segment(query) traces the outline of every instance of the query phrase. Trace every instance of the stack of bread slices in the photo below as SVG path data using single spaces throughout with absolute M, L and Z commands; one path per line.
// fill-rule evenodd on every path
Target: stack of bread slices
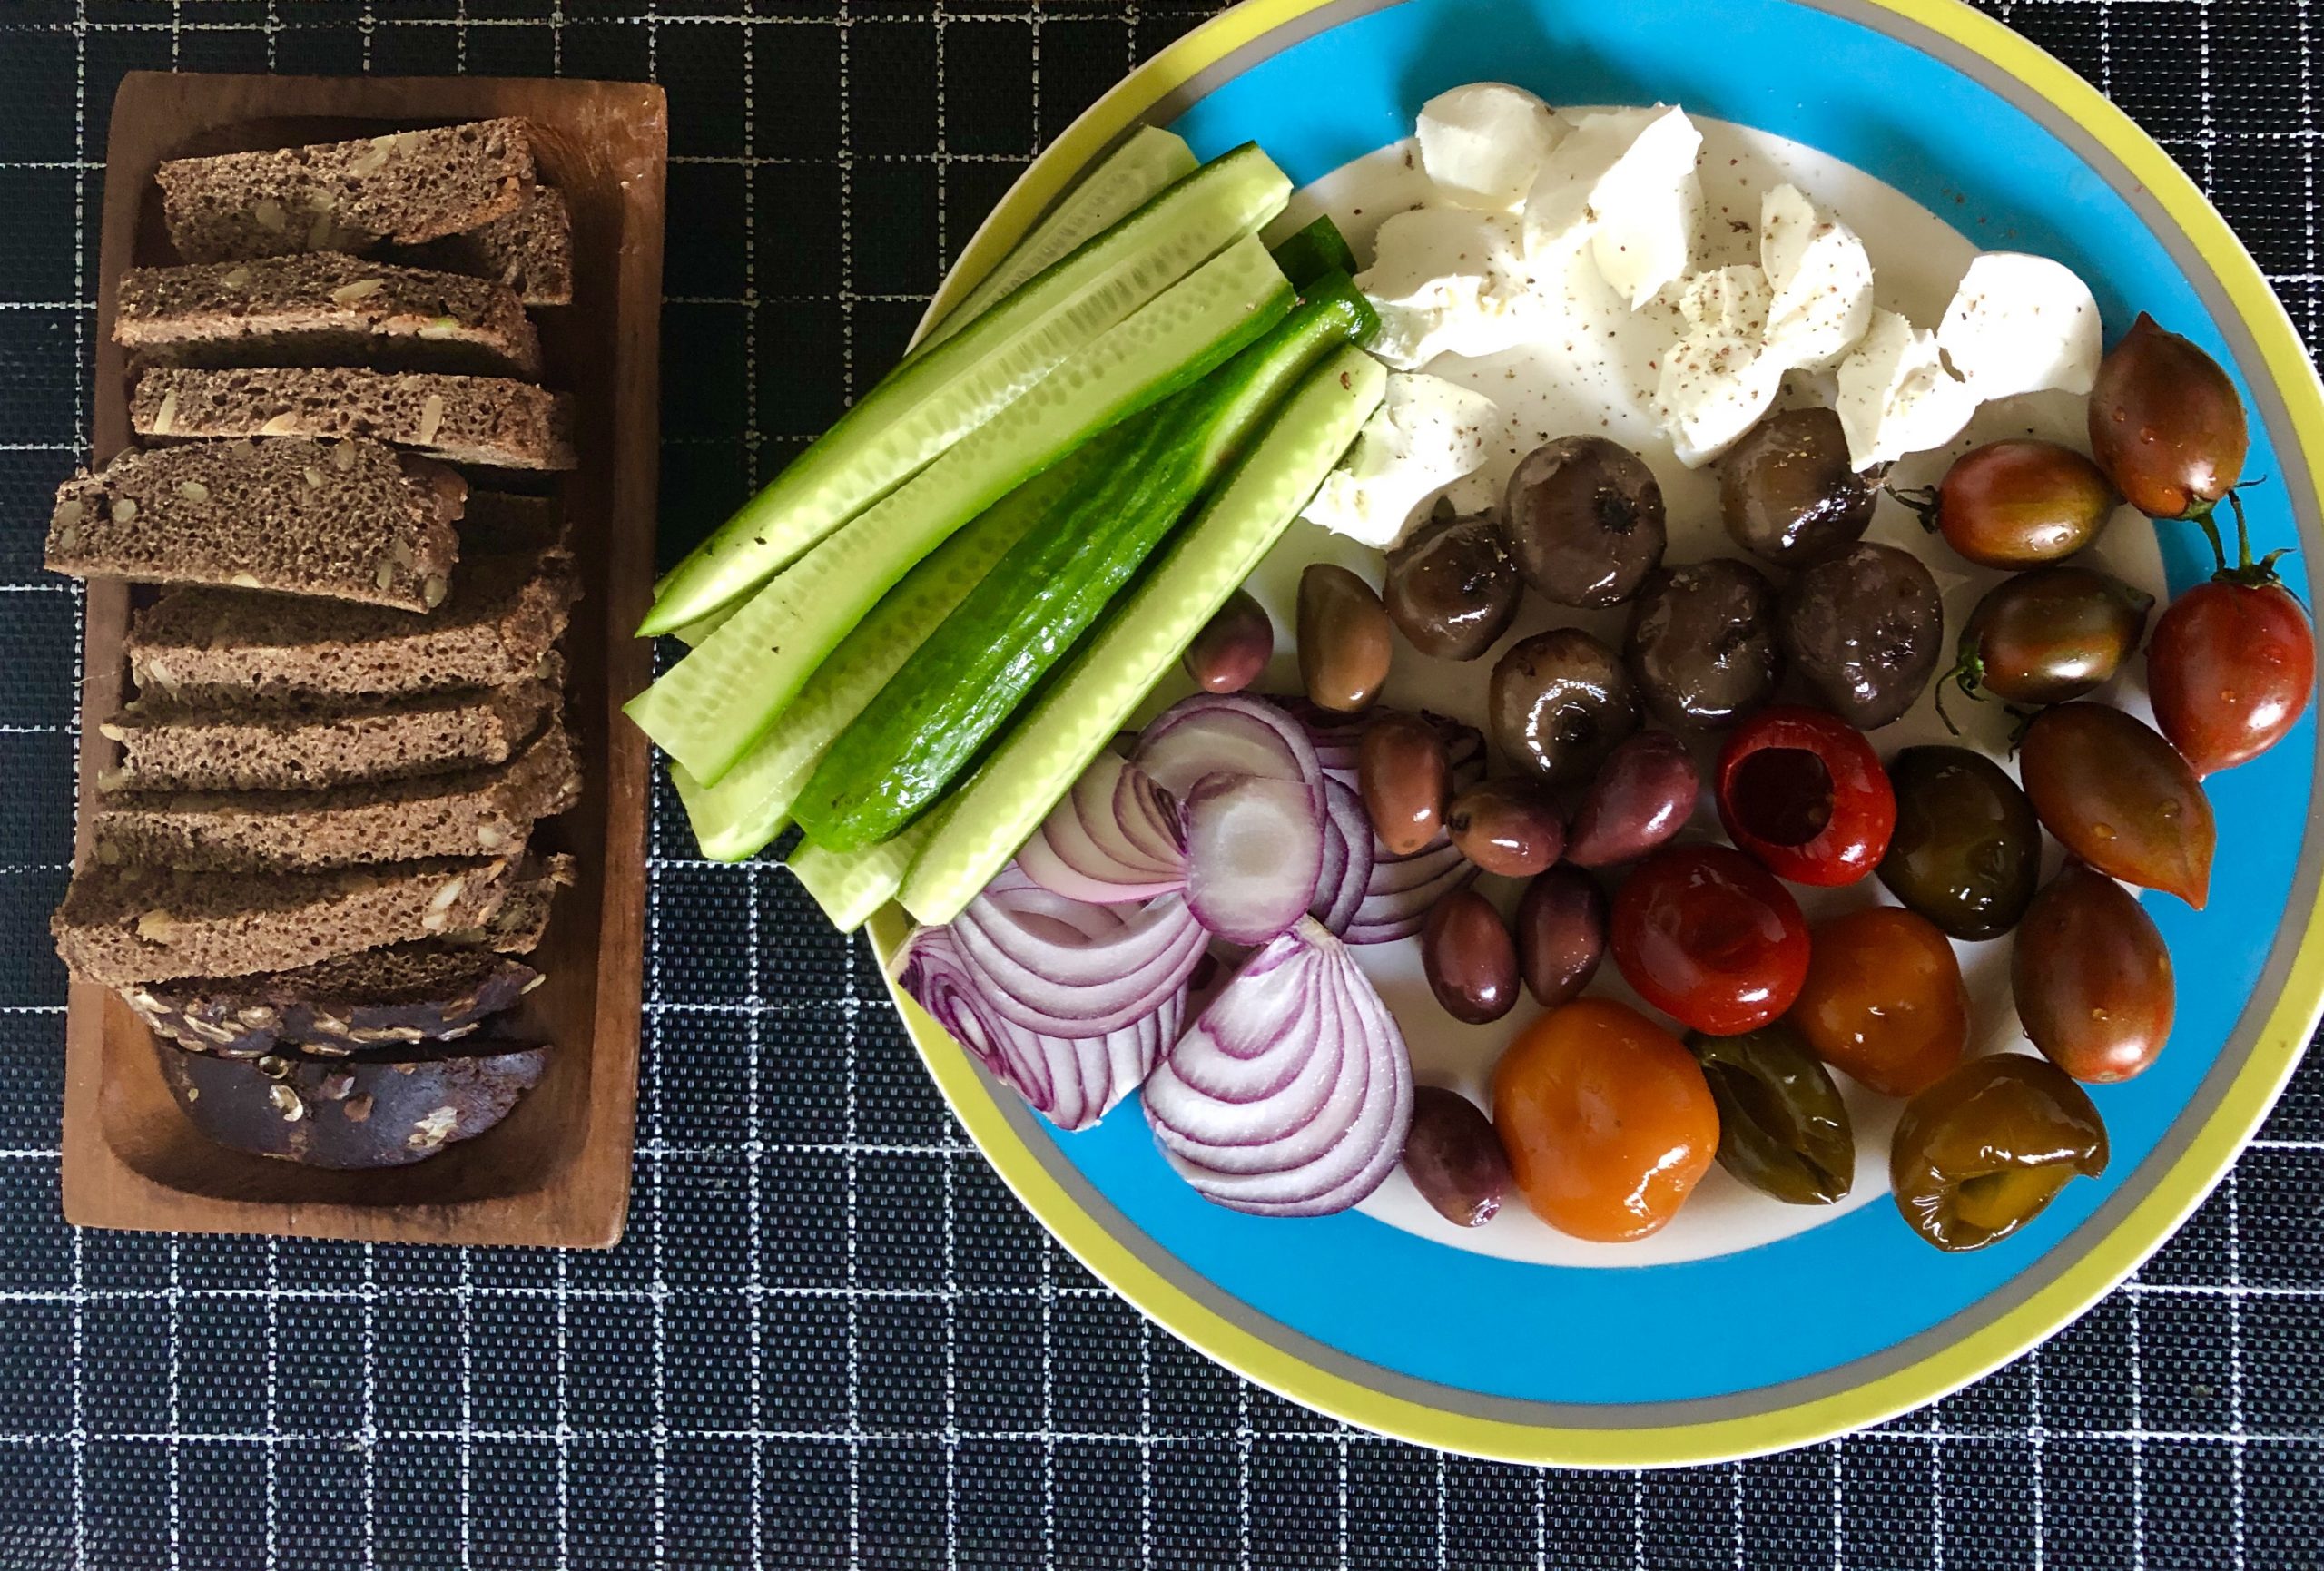
M 534 826 L 575 804 L 581 778 L 565 720 L 560 642 L 578 586 L 554 476 L 576 465 L 567 396 L 546 389 L 532 308 L 570 304 L 573 244 L 564 199 L 538 180 L 527 123 L 505 119 L 331 143 L 164 162 L 158 173 L 178 265 L 132 270 L 120 282 L 114 334 L 131 355 L 133 447 L 60 486 L 45 547 L 53 570 L 147 583 L 127 639 L 134 698 L 102 727 L 117 757 L 102 776 L 88 848 L 53 928 L 74 974 L 113 988 L 155 1031 L 165 1078 L 203 1133 L 242 1150 L 338 1168 L 400 1165 L 491 1127 L 542 1075 L 547 1047 L 494 1022 L 542 978 L 529 963 L 571 859 L 535 847 Z

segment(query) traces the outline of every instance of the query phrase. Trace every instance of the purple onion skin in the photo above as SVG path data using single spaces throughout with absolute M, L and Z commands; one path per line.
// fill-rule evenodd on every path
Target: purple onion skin
M 1469 1099 L 1442 1087 L 1415 1087 L 1413 1121 L 1403 1148 L 1403 1165 L 1416 1189 L 1438 1213 L 1458 1227 L 1480 1227 L 1497 1215 L 1511 1178 L 1508 1164 L 1498 1137 L 1486 1115 Z
M 1644 731 L 1625 740 L 1611 751 L 1592 781 L 1570 828 L 1564 855 L 1567 861 L 1584 868 L 1605 868 L 1637 859 L 1667 841 L 1683 827 L 1693 813 L 1700 790 L 1700 773 L 1682 741 L 1667 731 Z

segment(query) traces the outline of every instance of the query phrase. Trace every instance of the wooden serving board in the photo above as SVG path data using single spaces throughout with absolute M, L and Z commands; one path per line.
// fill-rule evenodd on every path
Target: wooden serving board
M 581 466 L 561 486 L 585 589 L 566 639 L 569 716 L 586 779 L 582 805 L 538 830 L 536 846 L 576 854 L 580 882 L 561 892 L 536 965 L 547 977 L 513 1019 L 515 1033 L 556 1045 L 545 1079 L 498 1128 L 418 1164 L 382 1172 L 333 1173 L 222 1150 L 191 1127 L 162 1081 L 150 1031 L 105 987 L 76 980 L 70 992 L 62 1172 L 64 1213 L 76 1225 L 405 1242 L 606 1247 L 619 1239 L 628 1202 L 639 1047 L 648 781 L 647 744 L 618 710 L 650 677 L 650 646 L 630 636 L 650 599 L 658 458 L 658 335 L 664 236 L 666 102 L 657 85 L 543 79 L 324 78 L 132 73 L 120 86 L 109 128 L 99 279 L 94 448 L 100 464 L 129 443 L 125 355 L 111 341 L 119 278 L 128 266 L 172 263 L 153 171 L 162 159 L 350 137 L 487 117 L 522 116 L 535 124 L 540 173 L 568 199 L 576 244 L 575 303 L 536 312 L 551 385 L 575 394 Z M 99 729 L 125 696 L 124 639 L 135 589 L 93 580 L 87 596 L 76 855 L 86 856 L 94 780 L 117 761 Z

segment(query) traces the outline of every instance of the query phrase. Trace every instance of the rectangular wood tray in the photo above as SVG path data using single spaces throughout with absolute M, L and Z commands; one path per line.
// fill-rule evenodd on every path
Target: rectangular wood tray
M 108 988 L 75 980 L 70 994 L 62 1175 L 64 1216 L 78 1225 L 402 1242 L 607 1247 L 619 1238 L 626 1213 L 636 1096 L 649 776 L 645 741 L 617 711 L 650 677 L 650 645 L 629 635 L 647 607 L 653 562 L 658 454 L 658 338 L 664 232 L 666 103 L 659 86 L 537 78 L 316 78 L 133 73 L 122 83 L 110 122 L 100 258 L 94 444 L 99 464 L 130 443 L 125 355 L 112 340 L 118 280 L 126 267 L 172 262 L 153 172 L 162 159 L 341 138 L 488 117 L 522 116 L 535 124 L 541 174 L 566 195 L 576 244 L 575 304 L 537 312 L 551 384 L 575 394 L 580 467 L 562 486 L 585 589 L 566 640 L 569 715 L 586 780 L 582 805 L 540 830 L 536 843 L 576 855 L 580 882 L 560 893 L 537 965 L 547 976 L 516 1016 L 515 1031 L 555 1045 L 547 1075 L 500 1127 L 420 1164 L 378 1173 L 336 1173 L 222 1150 L 192 1129 L 162 1084 L 150 1032 Z M 99 730 L 124 698 L 126 624 L 140 592 L 115 581 L 88 584 L 76 857 L 87 855 L 93 783 L 116 759 Z

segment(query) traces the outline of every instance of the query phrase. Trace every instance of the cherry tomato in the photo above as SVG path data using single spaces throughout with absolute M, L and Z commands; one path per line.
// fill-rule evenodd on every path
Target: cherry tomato
M 1895 794 L 1876 753 L 1866 737 L 1829 712 L 1784 704 L 1760 711 L 1742 723 L 1722 748 L 1717 769 L 1716 795 L 1719 817 L 1734 843 L 1786 879 L 1814 886 L 1833 887 L 1853 883 L 1873 871 L 1886 852 L 1897 818 Z
M 2125 1081 L 2151 1065 L 2167 1041 L 2176 1006 L 2170 955 L 2156 925 L 2139 902 L 2116 881 L 2071 860 L 2034 899 L 2020 929 L 2012 956 L 2012 981 L 2016 1007 L 2026 1035 L 2044 1056 L 2077 1080 L 2096 1084 Z
M 1991 695 L 2016 704 L 2044 705 L 2083 697 L 2110 681 L 2138 646 L 2154 598 L 2111 574 L 2073 563 L 2036 568 L 2005 579 L 1979 600 L 1958 639 L 1956 665 L 1938 681 L 1938 706 L 1943 714 L 1944 685 L 1949 680 L 1972 699 Z
M 1941 1078 L 1962 1059 L 1969 1034 L 1969 1006 L 1956 957 L 1945 935 L 1925 918 L 1901 908 L 1880 907 L 1851 912 L 1817 928 L 1805 981 L 1789 1020 L 1817 1055 L 1878 1094 L 1911 1096 Z
M 2148 654 L 2148 679 L 2158 726 L 2200 776 L 2235 767 L 2270 749 L 2291 729 L 2309 702 L 2317 657 L 2314 629 L 2302 605 L 2278 582 L 2247 584 L 2227 579 L 2201 584 L 2173 601 L 2157 623 Z
M 2142 312 L 2125 337 L 2102 358 L 2088 402 L 2088 433 L 2093 458 L 2130 504 L 2153 518 L 2182 518 L 2206 514 L 2239 480 L 2250 443 L 2245 412 L 2231 380 L 2214 359 L 2187 339 L 2164 330 Z
M 2054 442 L 2019 438 L 1996 441 L 1974 449 L 1955 461 L 1933 491 L 1898 494 L 1966 560 L 2002 569 L 2018 569 L 2062 560 L 2092 543 L 2101 534 L 2120 500 L 2104 474 L 2086 457 Z
M 1547 1012 L 1513 1040 L 1494 1070 L 1492 1111 L 1517 1185 L 1536 1214 L 1553 1228 L 1582 1239 L 1611 1242 L 1644 1238 L 1668 1223 L 1714 1160 L 1720 1136 L 1717 1107 L 1702 1069 L 1679 1041 L 1630 1007 L 1610 999 L 1583 998 Z
M 2173 893 L 2199 910 L 2206 901 L 2216 831 L 2212 810 L 2195 772 L 2162 735 L 2128 714 L 2096 703 L 2073 702 L 2044 710 L 2029 724 L 2020 746 L 2020 774 L 2024 791 L 2045 829 L 2072 852 L 2102 872 L 2139 886 Z
M 1615 898 L 1610 944 L 1621 976 L 1648 1003 L 1696 1029 L 1716 1036 L 1738 1035 L 1781 1016 L 1797 996 L 1809 964 L 1807 924 L 1795 899 L 1773 876 L 1742 852 L 1722 845 L 1688 844 L 1665 847 L 1639 866 Z
M 1935 1247 L 1949 1251 L 1973 1250 L 1998 1241 L 2034 1219 L 2074 1175 L 2097 1176 L 2108 1165 L 2109 1142 L 2102 1119 L 2087 1094 L 2054 1065 L 2024 1055 L 2005 1054 L 1969 1059 L 1914 1099 L 1905 1109 L 1891 1142 L 1891 1183 L 1897 1206 L 1910 1226 Z

